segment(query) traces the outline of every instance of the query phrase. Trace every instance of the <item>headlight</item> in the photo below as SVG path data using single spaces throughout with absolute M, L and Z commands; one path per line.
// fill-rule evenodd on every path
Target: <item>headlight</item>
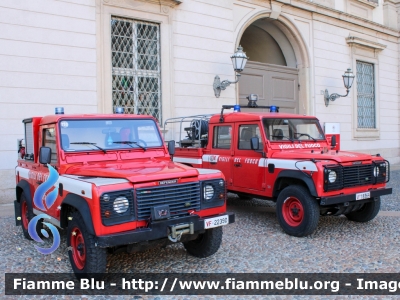
M 120 213 L 124 213 L 128 210 L 129 206 L 129 202 L 127 198 L 122 196 L 116 198 L 113 203 L 113 208 L 115 212 Z
M 214 189 L 212 185 L 208 185 L 208 184 L 204 186 L 204 200 L 211 200 L 214 196 Z
M 337 177 L 337 175 L 335 171 L 331 170 L 330 170 L 328 174 L 328 179 L 330 183 L 334 183 L 336 181 Z
M 375 177 L 378 177 L 379 175 L 379 167 L 377 166 L 375 167 L 374 168 L 373 173 Z

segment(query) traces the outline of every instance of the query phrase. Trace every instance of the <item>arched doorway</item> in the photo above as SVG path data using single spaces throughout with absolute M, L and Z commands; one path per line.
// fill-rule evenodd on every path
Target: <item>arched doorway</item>
M 247 105 L 247 96 L 252 93 L 259 96 L 258 105 L 273 105 L 280 106 L 280 112 L 299 113 L 299 72 L 295 52 L 288 38 L 280 28 L 281 24 L 277 20 L 273 20 L 268 18 L 262 18 L 249 25 L 243 33 L 239 43 L 243 48 L 249 58 L 245 69 L 239 82 L 239 104 L 243 105 Z

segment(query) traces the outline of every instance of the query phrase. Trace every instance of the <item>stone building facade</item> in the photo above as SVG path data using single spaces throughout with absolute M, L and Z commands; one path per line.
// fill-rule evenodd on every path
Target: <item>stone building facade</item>
M 0 4 L 0 159 L 0 203 L 10 203 L 14 198 L 14 169 L 17 157 L 17 139 L 23 138 L 22 119 L 54 113 L 55 106 L 64 106 L 66 113 L 112 113 L 115 106 L 123 106 L 126 113 L 152 114 L 162 123 L 165 119 L 177 116 L 218 112 L 222 104 L 246 103 L 245 97 L 251 93 L 258 94 L 260 105 L 278 105 L 285 111 L 317 116 L 322 123 L 340 123 L 341 149 L 381 154 L 393 164 L 400 162 L 399 93 L 399 46 L 400 0 L 394 0 L 190 0 L 2 0 Z M 216 98 L 212 87 L 215 76 L 233 81 L 235 77 L 230 58 L 240 44 L 250 58 L 238 84 L 231 85 Z M 356 78 L 348 96 L 325 105 L 323 92 L 346 94 L 341 75 L 349 68 L 353 69 Z M 166 138 L 174 138 L 174 132 L 169 131 Z

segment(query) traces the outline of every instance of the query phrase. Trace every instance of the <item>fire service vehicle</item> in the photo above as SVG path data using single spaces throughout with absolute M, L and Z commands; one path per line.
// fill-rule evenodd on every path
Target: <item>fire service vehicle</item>
M 252 197 L 275 201 L 279 224 L 287 234 L 300 237 L 309 235 L 316 229 L 320 216 L 333 215 L 344 215 L 350 220 L 358 222 L 368 222 L 378 214 L 380 207 L 380 196 L 391 194 L 393 189 L 384 187 L 389 180 L 389 162 L 378 154 L 374 155 L 343 151 L 339 149 L 336 135 L 326 138 L 317 117 L 284 113 L 279 113 L 279 106 L 257 106 L 257 98 L 250 94 L 248 106 L 243 108 L 241 113 L 239 105 L 223 105 L 221 113 L 213 115 L 200 115 L 169 119 L 164 122 L 164 130 L 169 124 L 178 134 L 188 134 L 185 138 L 180 140 L 173 160 L 193 167 L 217 169 L 224 173 L 228 191 L 237 194 L 242 198 Z M 254 112 L 254 108 L 259 109 L 269 109 L 271 112 Z M 234 109 L 233 113 L 223 113 L 228 109 Z
M 188 253 L 197 257 L 208 257 L 219 249 L 222 238 L 222 226 L 234 222 L 234 214 L 226 212 L 226 188 L 223 175 L 219 170 L 196 169 L 170 160 L 176 147 L 174 143 L 165 144 L 161 137 L 158 124 L 152 116 L 122 114 L 123 110 L 118 107 L 117 114 L 65 115 L 62 108 L 58 108 L 55 115 L 23 119 L 25 130 L 25 150 L 21 151 L 16 170 L 16 190 L 15 213 L 17 225 L 21 225 L 24 236 L 29 239 L 41 233 L 48 238 L 48 233 L 43 231 L 43 222 L 38 222 L 32 236 L 29 226 L 36 214 L 43 217 L 42 221 L 66 230 L 69 258 L 73 270 L 78 277 L 93 273 L 106 272 L 106 253 L 123 248 L 129 252 L 139 251 L 152 247 L 164 246 L 170 243 L 182 242 Z

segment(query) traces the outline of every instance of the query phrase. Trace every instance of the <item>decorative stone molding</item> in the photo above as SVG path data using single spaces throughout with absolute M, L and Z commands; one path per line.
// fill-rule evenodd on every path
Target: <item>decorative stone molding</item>
M 277 19 L 281 13 L 282 8 L 283 4 L 274 2 L 271 2 L 271 11 L 270 18 L 275 19 Z
M 377 8 L 375 7 L 379 6 L 378 1 L 372 0 L 354 0 L 356 1 L 371 7 L 372 8 Z
M 165 6 L 174 7 L 182 3 L 185 0 L 103 0 L 105 4 L 121 5 L 136 6 L 135 3 L 139 1 L 144 2 L 161 5 L 161 6 Z
M 379 51 L 384 50 L 387 46 L 383 44 L 361 37 L 353 35 L 350 35 L 350 36 L 346 38 L 346 42 L 351 46 L 361 46 L 371 48 L 374 50 L 378 50 Z

